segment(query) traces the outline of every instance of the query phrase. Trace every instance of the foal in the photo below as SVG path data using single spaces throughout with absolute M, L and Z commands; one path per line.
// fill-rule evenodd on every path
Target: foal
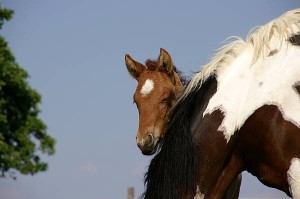
M 184 80 L 172 62 L 171 58 L 168 52 L 163 49 L 160 50 L 160 55 L 157 61 L 147 60 L 146 62 L 146 66 L 132 59 L 128 54 L 125 56 L 125 60 L 128 72 L 132 77 L 138 81 L 138 85 L 134 94 L 134 102 L 137 106 L 139 113 L 139 127 L 136 139 L 138 146 L 144 155 L 152 155 L 157 150 L 155 150 L 158 145 L 158 141 L 163 137 L 168 119 L 168 113 L 183 89 Z

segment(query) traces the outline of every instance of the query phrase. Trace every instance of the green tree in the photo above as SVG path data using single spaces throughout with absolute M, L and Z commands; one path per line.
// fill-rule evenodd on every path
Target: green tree
M 15 179 L 14 171 L 18 171 L 23 174 L 34 174 L 47 169 L 47 163 L 43 162 L 40 157 L 43 154 L 53 155 L 55 151 L 55 139 L 49 136 L 46 131 L 47 127 L 38 116 L 40 112 L 38 105 L 41 101 L 41 97 L 39 93 L 30 87 L 27 80 L 29 77 L 28 73 L 18 65 L 7 43 L 2 35 L 0 35 L 0 173 L 1 176 L 5 176 L 8 174 Z M 5 9 L 0 6 L 0 30 L 4 22 L 10 20 L 13 15 L 13 10 Z

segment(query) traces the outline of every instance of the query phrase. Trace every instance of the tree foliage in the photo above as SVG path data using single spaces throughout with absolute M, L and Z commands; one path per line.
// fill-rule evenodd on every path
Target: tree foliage
M 27 81 L 29 77 L 28 73 L 18 65 L 7 43 L 2 35 L 0 35 L 0 171 L 3 177 L 10 173 L 10 176 L 15 177 L 14 172 L 16 170 L 23 174 L 34 174 L 47 169 L 47 163 L 41 161 L 40 157 L 42 153 L 50 155 L 54 154 L 55 139 L 46 133 L 47 128 L 43 121 L 38 117 L 40 112 L 38 105 L 41 101 L 41 97 L 39 93 L 30 87 Z M 4 22 L 10 20 L 13 15 L 13 11 L 8 9 L 1 8 L 0 4 L 0 30 Z

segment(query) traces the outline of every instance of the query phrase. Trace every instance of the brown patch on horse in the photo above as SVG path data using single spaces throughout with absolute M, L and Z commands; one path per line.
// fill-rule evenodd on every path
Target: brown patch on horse
M 295 83 L 293 87 L 296 92 L 297 92 L 300 98 L 300 81 L 296 83 Z
M 278 49 L 273 49 L 275 50 L 271 50 L 268 55 L 268 57 L 272 56 L 279 52 Z
M 300 34 L 296 34 L 298 35 L 293 35 L 293 36 L 289 38 L 289 40 L 293 45 L 300 46 Z
M 296 157 L 300 159 L 300 149 L 299 145 L 300 141 L 300 129 L 291 122 L 284 119 L 282 113 L 276 105 L 265 105 L 254 112 L 247 120 L 238 133 L 239 135 L 238 147 L 235 149 L 235 153 L 242 159 L 246 170 L 255 176 L 266 185 L 284 191 L 287 195 L 291 196 L 289 189 L 289 184 L 287 180 L 287 172 L 289 168 L 291 159 Z

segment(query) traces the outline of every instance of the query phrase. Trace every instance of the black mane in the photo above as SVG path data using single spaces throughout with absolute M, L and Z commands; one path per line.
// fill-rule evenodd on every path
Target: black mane
M 165 135 L 160 146 L 160 150 L 152 160 L 149 166 L 148 171 L 145 176 L 145 184 L 146 190 L 140 198 L 149 199 L 178 199 L 183 197 L 188 198 L 193 198 L 196 193 L 196 181 L 198 178 L 198 164 L 197 147 L 194 142 L 192 134 L 190 130 L 191 119 L 195 111 L 195 107 L 201 106 L 202 104 L 201 100 L 206 92 L 213 78 L 209 77 L 198 90 L 193 91 L 176 105 L 170 115 L 170 121 L 168 124 Z

